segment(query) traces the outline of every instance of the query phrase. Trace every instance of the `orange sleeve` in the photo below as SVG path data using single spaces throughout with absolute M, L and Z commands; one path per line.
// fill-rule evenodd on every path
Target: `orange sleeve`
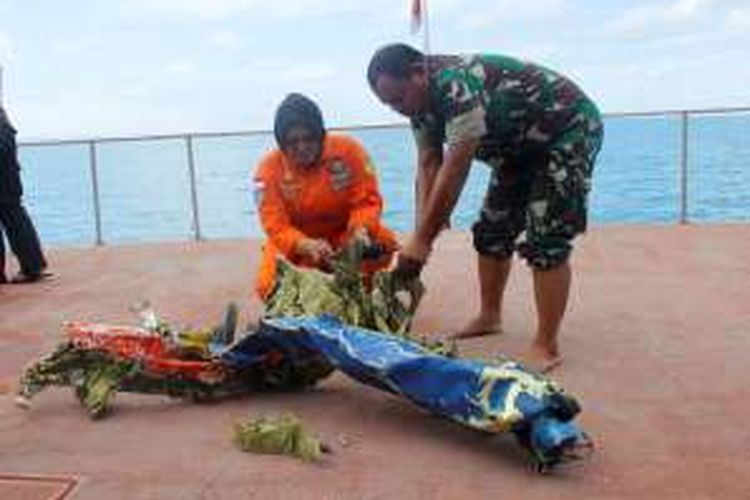
M 256 197 L 261 224 L 272 244 L 284 255 L 290 256 L 294 253 L 299 241 L 305 237 L 304 233 L 292 225 L 280 188 L 281 164 L 278 154 L 271 153 L 262 159 L 257 168 L 254 179 Z
M 351 198 L 351 211 L 348 223 L 348 229 L 353 230 L 358 227 L 365 227 L 371 232 L 375 232 L 380 223 L 383 201 L 378 186 L 373 164 L 365 150 L 359 143 L 352 139 L 348 148 L 348 155 L 350 159 L 350 163 L 355 169 L 355 180 Z

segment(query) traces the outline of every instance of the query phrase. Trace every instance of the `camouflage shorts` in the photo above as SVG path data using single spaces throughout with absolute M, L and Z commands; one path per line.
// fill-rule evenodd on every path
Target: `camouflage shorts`
M 584 108 L 572 120 L 569 127 L 546 148 L 542 151 L 521 154 L 512 159 L 504 158 L 503 168 L 493 170 L 479 219 L 472 228 L 475 248 L 480 254 L 503 259 L 509 258 L 516 250 L 534 269 L 545 270 L 554 268 L 567 260 L 572 249 L 571 241 L 576 235 L 585 231 L 587 223 L 587 196 L 590 188 L 593 166 L 602 142 L 603 128 L 596 107 Z M 517 244 L 521 232 L 525 232 L 525 240 Z

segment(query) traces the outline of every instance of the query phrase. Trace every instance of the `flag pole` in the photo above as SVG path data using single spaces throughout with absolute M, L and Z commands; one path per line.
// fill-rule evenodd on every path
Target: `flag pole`
M 430 36 L 429 21 L 429 16 L 427 4 L 427 0 L 417 0 L 421 2 L 422 6 L 423 24 L 423 51 L 425 55 L 429 55 L 431 52 Z
M 411 16 L 411 30 L 412 34 L 416 34 L 418 30 L 422 30 L 422 50 L 425 55 L 431 54 L 431 47 L 427 0 L 411 0 L 410 14 Z

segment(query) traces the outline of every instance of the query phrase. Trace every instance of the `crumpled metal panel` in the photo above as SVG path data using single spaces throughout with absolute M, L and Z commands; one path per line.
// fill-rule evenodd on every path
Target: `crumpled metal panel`
M 256 352 L 275 348 L 291 359 L 302 353 L 321 353 L 329 363 L 357 381 L 403 397 L 431 413 L 443 416 L 470 428 L 489 433 L 513 432 L 541 467 L 548 467 L 570 458 L 576 458 L 581 447 L 590 443 L 585 435 L 571 419 L 581 410 L 575 399 L 565 393 L 559 385 L 544 376 L 528 371 L 516 362 L 505 360 L 496 362 L 451 358 L 437 354 L 408 339 L 346 325 L 332 316 L 324 315 L 319 317 L 283 318 L 266 319 L 261 323 L 259 332 L 242 340 L 223 355 L 227 364 L 236 364 L 244 355 L 248 361 L 258 356 Z

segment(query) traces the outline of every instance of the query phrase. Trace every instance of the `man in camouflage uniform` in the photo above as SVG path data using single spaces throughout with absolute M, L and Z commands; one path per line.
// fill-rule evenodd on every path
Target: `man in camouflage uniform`
M 367 70 L 370 86 L 381 101 L 411 119 L 418 150 L 417 194 L 417 218 L 415 232 L 399 254 L 396 272 L 417 275 L 428 258 L 434 240 L 449 219 L 466 179 L 473 158 L 482 161 L 493 169 L 479 220 L 473 226 L 474 245 L 478 253 L 481 304 L 479 313 L 456 337 L 463 338 L 500 332 L 502 299 L 514 250 L 527 260 L 532 269 L 539 327 L 526 360 L 529 365 L 545 372 L 561 362 L 557 338 L 570 287 L 571 271 L 568 261 L 572 239 L 586 228 L 587 197 L 594 162 L 601 145 L 603 130 L 597 106 L 570 80 L 545 68 L 501 55 L 447 56 L 427 56 L 404 44 L 381 47 L 374 55 Z M 525 232 L 525 241 L 517 243 L 520 233 Z

